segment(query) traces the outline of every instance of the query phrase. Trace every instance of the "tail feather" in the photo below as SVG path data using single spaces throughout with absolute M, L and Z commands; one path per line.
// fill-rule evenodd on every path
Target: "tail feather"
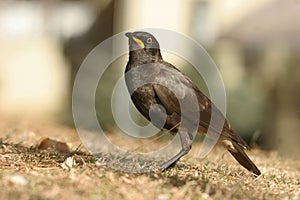
M 252 172 L 257 175 L 260 175 L 261 173 L 257 167 L 251 160 L 244 151 L 240 145 L 238 145 L 235 141 L 229 140 L 223 140 L 224 144 L 227 149 L 236 160 L 244 167 L 248 170 Z

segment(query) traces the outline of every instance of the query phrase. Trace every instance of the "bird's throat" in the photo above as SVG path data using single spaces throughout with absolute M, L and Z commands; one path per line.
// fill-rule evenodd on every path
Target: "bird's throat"
M 136 50 L 130 51 L 129 56 L 129 61 L 132 65 L 134 63 L 139 65 L 144 64 L 150 64 L 150 63 L 162 61 L 162 57 L 160 51 L 157 49 L 140 49 Z

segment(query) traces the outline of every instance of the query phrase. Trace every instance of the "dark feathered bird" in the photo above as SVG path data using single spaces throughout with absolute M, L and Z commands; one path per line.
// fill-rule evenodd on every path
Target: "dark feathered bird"
M 192 81 L 179 70 L 171 64 L 164 61 L 161 55 L 159 44 L 154 36 L 146 32 L 137 32 L 129 33 L 125 33 L 129 40 L 129 60 L 126 67 L 125 74 L 126 85 L 131 95 L 132 100 L 137 109 L 149 120 L 158 127 L 161 128 L 161 121 L 165 120 L 162 128 L 170 130 L 172 134 L 179 134 L 182 148 L 180 152 L 161 166 L 164 169 L 169 167 L 175 163 L 183 156 L 188 153 L 191 148 L 193 137 L 192 132 L 195 131 L 199 133 L 206 133 L 209 125 L 213 131 L 217 124 L 211 124 L 212 109 L 216 113 L 214 123 L 223 122 L 220 127 L 222 131 L 219 140 L 240 164 L 250 171 L 257 175 L 261 174 L 259 170 L 246 154 L 244 151 L 248 146 L 245 141 L 232 130 L 229 123 L 222 114 L 210 100 L 209 98 L 204 95 Z M 196 120 L 197 116 L 200 116 L 200 120 Z M 158 104 L 162 106 L 153 106 Z M 195 121 L 197 124 L 195 127 Z M 178 128 L 180 123 L 180 129 Z

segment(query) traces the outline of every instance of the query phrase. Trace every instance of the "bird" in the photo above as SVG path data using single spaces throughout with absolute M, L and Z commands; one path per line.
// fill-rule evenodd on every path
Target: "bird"
M 164 61 L 160 49 L 159 43 L 153 35 L 147 32 L 141 31 L 128 32 L 124 35 L 128 38 L 129 52 L 129 58 L 125 70 L 125 81 L 128 91 L 131 95 L 131 99 L 134 105 L 141 114 L 152 123 L 159 128 L 170 130 L 171 135 L 180 134 L 181 150 L 174 156 L 160 165 L 162 170 L 172 167 L 179 159 L 190 151 L 194 137 L 192 133 L 194 131 L 201 134 L 206 134 L 210 126 L 214 131 L 215 124 L 210 124 L 213 109 L 216 114 L 217 122 L 223 122 L 220 135 L 218 142 L 222 144 L 238 162 L 241 165 L 249 171 L 258 176 L 262 173 L 244 151 L 250 148 L 245 141 L 231 128 L 230 124 L 223 114 L 209 98 L 192 82 L 190 78 L 169 62 Z M 185 106 L 186 112 L 181 108 L 181 102 L 185 102 L 192 107 Z M 197 116 L 198 113 L 201 120 L 195 121 L 192 116 Z M 160 124 L 164 119 L 164 125 Z M 180 129 L 177 125 L 180 124 Z M 197 125 L 195 129 L 195 122 Z

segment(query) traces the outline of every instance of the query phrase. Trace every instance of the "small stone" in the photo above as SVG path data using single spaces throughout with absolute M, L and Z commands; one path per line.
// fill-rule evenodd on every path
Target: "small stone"
M 76 166 L 76 162 L 73 156 L 72 157 L 68 157 L 61 165 L 62 168 L 68 170 Z

